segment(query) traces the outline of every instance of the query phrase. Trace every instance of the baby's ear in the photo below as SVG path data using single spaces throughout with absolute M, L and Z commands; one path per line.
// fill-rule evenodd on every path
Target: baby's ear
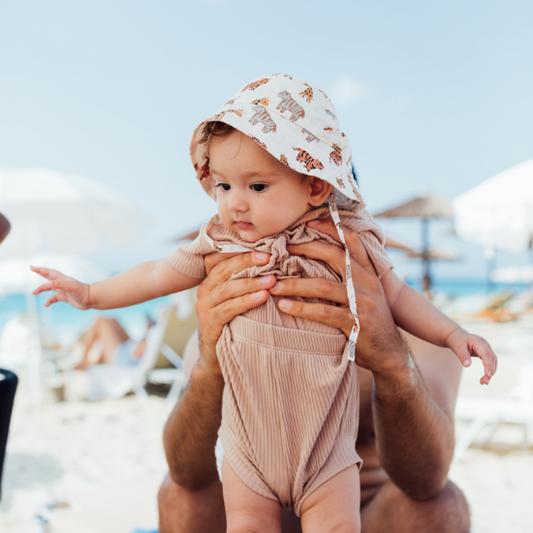
M 329 183 L 317 177 L 311 176 L 310 181 L 310 187 L 309 204 L 314 207 L 317 207 L 321 205 L 328 199 L 331 194 L 332 190 L 332 185 Z

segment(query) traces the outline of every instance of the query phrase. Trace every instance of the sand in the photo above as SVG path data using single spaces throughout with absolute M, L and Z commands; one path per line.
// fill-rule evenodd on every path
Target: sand
M 42 505 L 56 499 L 68 502 L 76 508 L 93 495 L 115 494 L 121 486 L 143 495 L 144 505 L 130 504 L 130 520 L 140 526 L 156 526 L 155 500 L 158 482 L 165 474 L 165 462 L 161 440 L 162 429 L 171 407 L 162 397 L 152 394 L 144 405 L 134 396 L 94 403 L 73 400 L 66 402 L 47 402 L 36 409 L 29 406 L 23 385 L 17 395 L 8 445 L 3 484 L 3 495 L 0 507 L 0 532 L 25 533 L 37 531 L 33 518 Z M 472 447 L 453 463 L 450 476 L 465 492 L 472 508 L 473 528 L 474 533 L 530 533 L 533 529 L 533 453 L 531 439 L 528 449 L 521 449 L 522 433 L 519 427 L 503 426 L 497 430 L 488 448 Z M 499 355 L 499 370 L 490 387 L 479 386 L 480 366 L 476 365 L 464 373 L 460 391 L 461 396 L 504 398 L 515 384 L 520 368 L 533 358 L 533 316 L 526 316 L 517 321 L 497 325 L 479 322 L 463 322 L 469 329 L 486 337 Z M 125 530 L 110 525 L 109 518 L 100 518 L 100 526 L 90 531 L 129 533 L 129 524 Z M 457 422 L 457 436 L 461 435 L 466 425 Z M 91 520 L 98 525 L 99 516 L 92 511 Z

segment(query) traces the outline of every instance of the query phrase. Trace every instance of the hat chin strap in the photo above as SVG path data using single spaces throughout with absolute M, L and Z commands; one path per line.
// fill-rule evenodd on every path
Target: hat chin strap
M 349 303 L 350 310 L 354 318 L 354 324 L 349 338 L 348 353 L 348 360 L 355 361 L 355 348 L 359 332 L 359 320 L 357 312 L 357 305 L 355 292 L 352 279 L 350 257 L 349 251 L 347 247 L 339 215 L 335 198 L 334 189 L 328 200 L 329 204 L 329 209 L 340 239 L 344 246 L 345 251 L 346 277 L 346 287 Z

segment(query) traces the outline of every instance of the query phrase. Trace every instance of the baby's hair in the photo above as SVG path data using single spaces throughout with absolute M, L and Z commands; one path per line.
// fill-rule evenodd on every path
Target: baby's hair
M 230 125 L 220 121 L 211 121 L 207 122 L 205 130 L 207 134 L 211 135 L 215 137 L 222 138 L 228 136 L 235 128 Z

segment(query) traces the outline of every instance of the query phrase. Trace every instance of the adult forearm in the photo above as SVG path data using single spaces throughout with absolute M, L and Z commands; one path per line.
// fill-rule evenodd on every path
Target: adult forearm
M 216 466 L 214 451 L 221 419 L 222 397 L 224 382 L 219 368 L 211 367 L 201 360 L 194 369 L 189 383 L 169 418 L 164 429 L 163 442 L 169 469 L 170 475 L 175 482 L 192 490 L 202 488 L 211 482 L 218 476 Z
M 437 495 L 444 487 L 453 455 L 454 443 L 454 431 L 452 419 L 434 400 L 430 395 L 415 363 L 409 358 L 410 364 L 394 374 L 374 374 L 373 406 L 374 420 L 379 457 L 382 464 L 392 480 L 407 494 L 413 498 L 423 500 Z

